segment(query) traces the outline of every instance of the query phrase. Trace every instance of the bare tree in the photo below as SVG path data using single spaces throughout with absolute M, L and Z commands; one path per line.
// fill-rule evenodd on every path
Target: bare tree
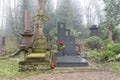
M 5 4 L 5 0 L 2 0 L 1 3 L 1 16 L 2 14 L 1 21 L 1 27 L 2 35 L 4 35 L 4 29 L 5 25 L 4 27 L 5 17 L 5 6 L 2 6 Z
M 101 20 L 101 13 L 102 11 L 100 9 L 101 6 L 99 6 L 97 1 L 93 0 L 84 0 L 84 1 L 85 15 L 87 27 L 90 27 L 91 25 L 96 23 L 97 22 L 99 24 Z

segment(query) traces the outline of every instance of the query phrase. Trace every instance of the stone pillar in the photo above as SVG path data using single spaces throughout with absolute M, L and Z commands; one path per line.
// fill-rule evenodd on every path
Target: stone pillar
M 27 9 L 25 12 L 25 29 L 23 33 L 21 33 L 22 39 L 21 46 L 24 46 L 22 45 L 26 46 L 30 46 L 31 45 L 33 41 L 32 38 L 34 34 L 30 32 L 30 13 Z
M 27 9 L 25 12 L 25 32 L 29 32 L 30 30 L 30 13 Z

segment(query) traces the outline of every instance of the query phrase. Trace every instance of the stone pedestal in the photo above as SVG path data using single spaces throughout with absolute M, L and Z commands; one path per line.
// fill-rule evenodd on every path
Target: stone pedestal
M 21 45 L 28 46 L 30 46 L 32 44 L 33 40 L 32 41 L 33 34 L 29 32 L 25 32 L 21 33 L 22 38 L 22 42 Z

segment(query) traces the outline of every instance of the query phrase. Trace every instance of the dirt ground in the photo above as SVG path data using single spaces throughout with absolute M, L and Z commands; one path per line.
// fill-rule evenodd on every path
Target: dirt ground
M 20 79 L 21 78 L 15 79 L 18 80 L 120 80 L 120 78 L 119 74 L 108 72 L 110 71 L 93 71 L 91 72 L 79 72 L 65 73 L 58 73 L 54 74 L 56 73 L 42 74 L 37 74 L 39 75 L 25 77 Z

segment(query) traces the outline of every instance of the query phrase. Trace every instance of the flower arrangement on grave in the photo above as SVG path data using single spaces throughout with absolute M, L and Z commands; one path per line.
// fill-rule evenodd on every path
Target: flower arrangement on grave
M 57 43 L 58 47 L 58 50 L 63 50 L 65 47 L 63 42 L 59 42 Z

